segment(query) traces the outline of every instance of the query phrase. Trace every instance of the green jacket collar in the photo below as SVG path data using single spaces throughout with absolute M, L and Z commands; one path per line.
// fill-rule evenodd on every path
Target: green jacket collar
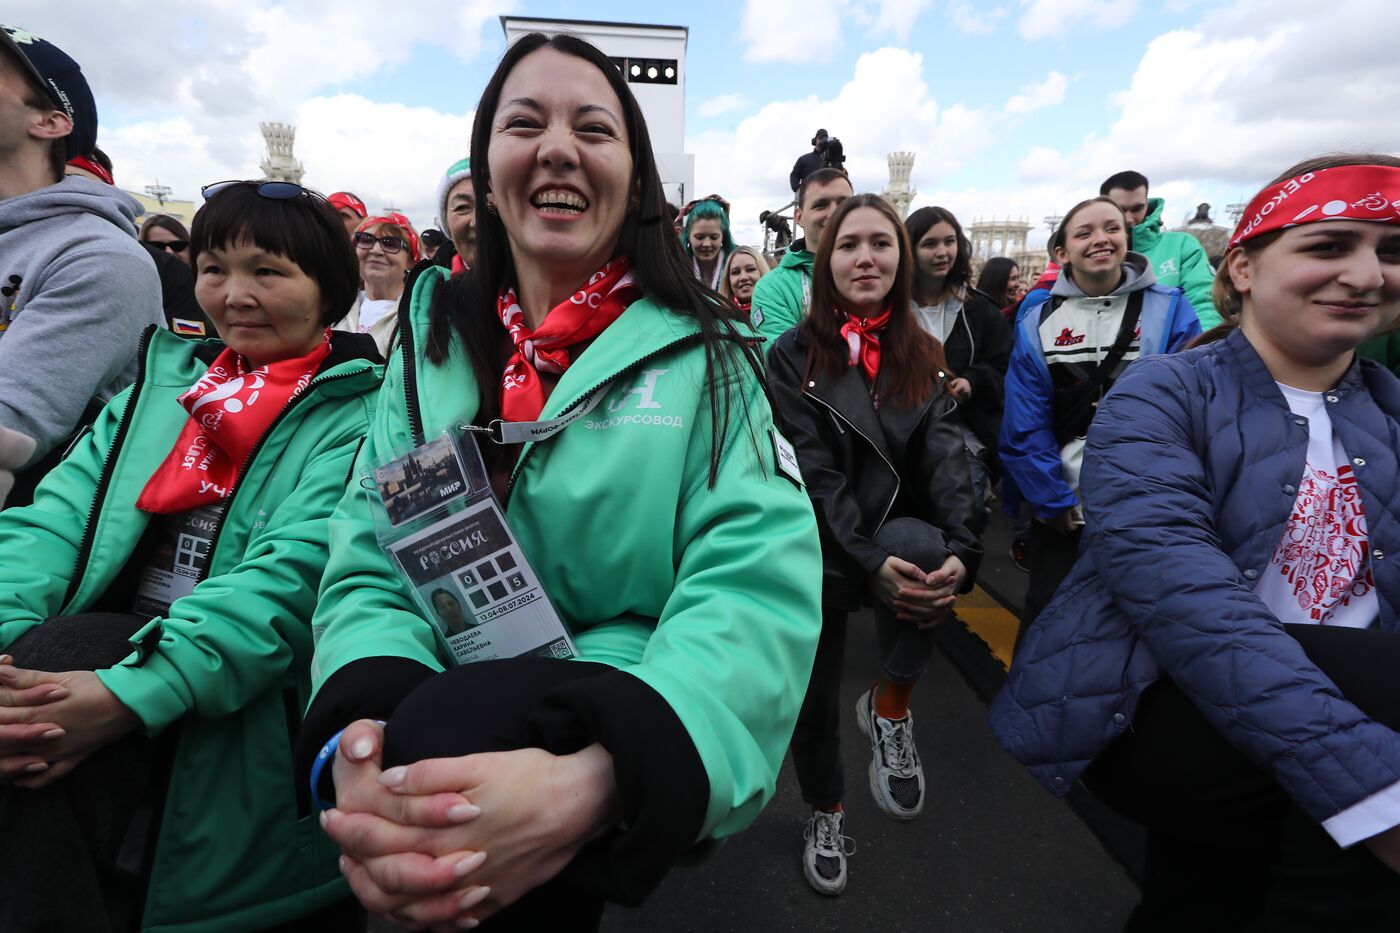
M 1132 243 L 1131 247 L 1134 251 L 1141 252 L 1152 247 L 1161 236 L 1162 226 L 1162 217 L 1165 201 L 1161 198 L 1148 198 L 1148 212 L 1143 222 L 1132 228 Z

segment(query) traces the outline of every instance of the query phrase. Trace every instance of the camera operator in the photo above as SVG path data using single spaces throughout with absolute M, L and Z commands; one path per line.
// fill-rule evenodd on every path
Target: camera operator
M 796 161 L 790 173 L 790 185 L 793 192 L 797 191 L 805 177 L 826 165 L 825 151 L 827 147 L 829 137 L 826 129 L 818 129 L 811 141 L 812 151 L 801 155 Z

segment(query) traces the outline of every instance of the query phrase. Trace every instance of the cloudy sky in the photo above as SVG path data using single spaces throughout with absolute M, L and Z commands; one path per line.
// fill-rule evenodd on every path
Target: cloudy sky
M 136 191 L 158 180 L 188 199 L 207 181 L 256 176 L 262 149 L 259 120 L 293 122 L 310 186 L 356 191 L 375 208 L 393 204 L 423 226 L 432 221 L 437 178 L 467 148 L 475 102 L 504 46 L 500 14 L 688 25 L 687 149 L 696 156 L 696 187 L 730 197 L 741 240 L 757 237 L 756 214 L 788 198 L 787 173 L 818 125 L 843 139 L 857 190 L 881 190 L 887 179 L 886 154 L 914 150 L 915 205 L 944 204 L 965 220 L 1022 215 L 1035 222 L 1095 193 L 1102 177 L 1127 167 L 1147 173 L 1175 226 L 1203 199 L 1223 210 L 1297 159 L 1324 151 L 1370 149 L 1400 153 L 1400 18 L 1388 0 L 1298 0 L 709 0 L 709 4 L 562 0 L 296 0 L 6 0 L 4 18 L 56 42 L 81 62 L 100 103 L 100 143 L 115 158 L 119 183 Z

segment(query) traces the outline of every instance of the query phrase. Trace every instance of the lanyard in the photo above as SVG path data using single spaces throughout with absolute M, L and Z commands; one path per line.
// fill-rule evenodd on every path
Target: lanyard
M 487 434 L 494 443 L 507 445 L 546 440 L 576 421 L 590 413 L 601 402 L 609 384 L 605 384 L 596 389 L 575 409 L 557 418 L 541 421 L 508 422 L 497 418 L 485 427 L 467 424 L 459 425 L 465 431 Z
M 808 273 L 804 270 L 801 274 L 802 278 L 802 289 L 803 301 L 802 312 L 804 317 L 808 316 L 810 309 L 810 278 Z

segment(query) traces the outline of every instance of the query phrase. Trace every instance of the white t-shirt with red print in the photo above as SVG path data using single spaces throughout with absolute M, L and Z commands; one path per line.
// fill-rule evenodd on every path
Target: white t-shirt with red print
M 1294 505 L 1278 547 L 1254 590 L 1281 622 L 1370 628 L 1379 615 L 1379 604 L 1371 568 L 1370 549 L 1363 504 L 1349 458 L 1334 433 L 1323 394 L 1277 384 L 1294 415 L 1308 419 L 1309 437 L 1306 465 L 1298 484 Z

